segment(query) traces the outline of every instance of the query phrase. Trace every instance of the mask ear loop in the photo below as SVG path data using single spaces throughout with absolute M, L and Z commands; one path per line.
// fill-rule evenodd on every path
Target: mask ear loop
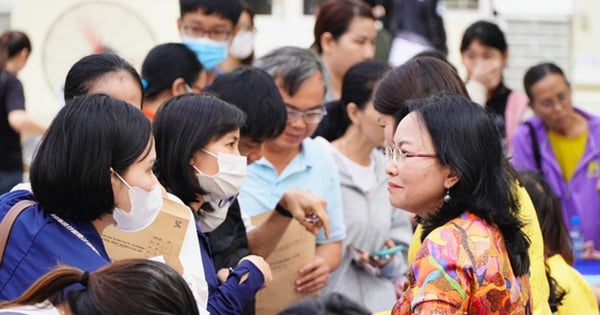
M 218 155 L 203 148 L 201 150 L 207 154 L 215 158 L 218 158 Z
M 111 172 L 116 175 L 118 179 L 122 181 L 122 183 L 124 183 L 129 189 L 133 189 L 132 188 L 118 173 L 111 168 Z
M 191 165 L 197 173 L 201 174 L 205 174 L 199 170 L 194 164 L 191 164 Z

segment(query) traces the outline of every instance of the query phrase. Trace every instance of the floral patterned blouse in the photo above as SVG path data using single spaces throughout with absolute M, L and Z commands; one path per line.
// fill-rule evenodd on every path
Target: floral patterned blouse
M 502 235 L 497 227 L 490 225 L 472 213 L 466 212 L 460 216 L 433 230 L 425 239 L 412 264 L 404 291 L 392 310 L 392 315 L 423 314 L 472 314 L 485 315 L 500 314 L 504 315 L 531 314 L 530 290 L 527 276 L 516 277 L 513 273 Z

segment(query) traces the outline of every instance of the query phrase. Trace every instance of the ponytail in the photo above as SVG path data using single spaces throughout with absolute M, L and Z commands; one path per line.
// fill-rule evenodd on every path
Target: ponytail
M 31 305 L 41 303 L 47 300 L 54 302 L 58 302 L 62 295 L 64 289 L 69 286 L 80 282 L 84 272 L 78 268 L 62 266 L 49 272 L 40 278 L 29 287 L 21 296 L 14 300 L 2 303 L 0 303 L 0 309 L 8 307 L 12 307 L 22 305 Z

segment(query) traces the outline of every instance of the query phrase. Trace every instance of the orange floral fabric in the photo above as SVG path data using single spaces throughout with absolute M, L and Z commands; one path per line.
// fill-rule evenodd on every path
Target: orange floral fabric
M 530 290 L 527 276 L 516 277 L 513 272 L 502 235 L 497 227 L 489 225 L 483 220 L 471 213 L 465 212 L 459 217 L 432 231 L 425 239 L 411 266 L 408 282 L 402 295 L 393 308 L 392 315 L 425 314 L 456 314 L 501 315 L 531 314 Z

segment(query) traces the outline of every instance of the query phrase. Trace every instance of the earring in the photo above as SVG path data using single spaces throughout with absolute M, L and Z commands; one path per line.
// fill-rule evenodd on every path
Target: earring
M 445 196 L 444 195 L 443 200 L 445 203 L 449 203 L 452 198 L 451 197 L 449 192 L 449 188 L 448 190 L 447 188 Z

